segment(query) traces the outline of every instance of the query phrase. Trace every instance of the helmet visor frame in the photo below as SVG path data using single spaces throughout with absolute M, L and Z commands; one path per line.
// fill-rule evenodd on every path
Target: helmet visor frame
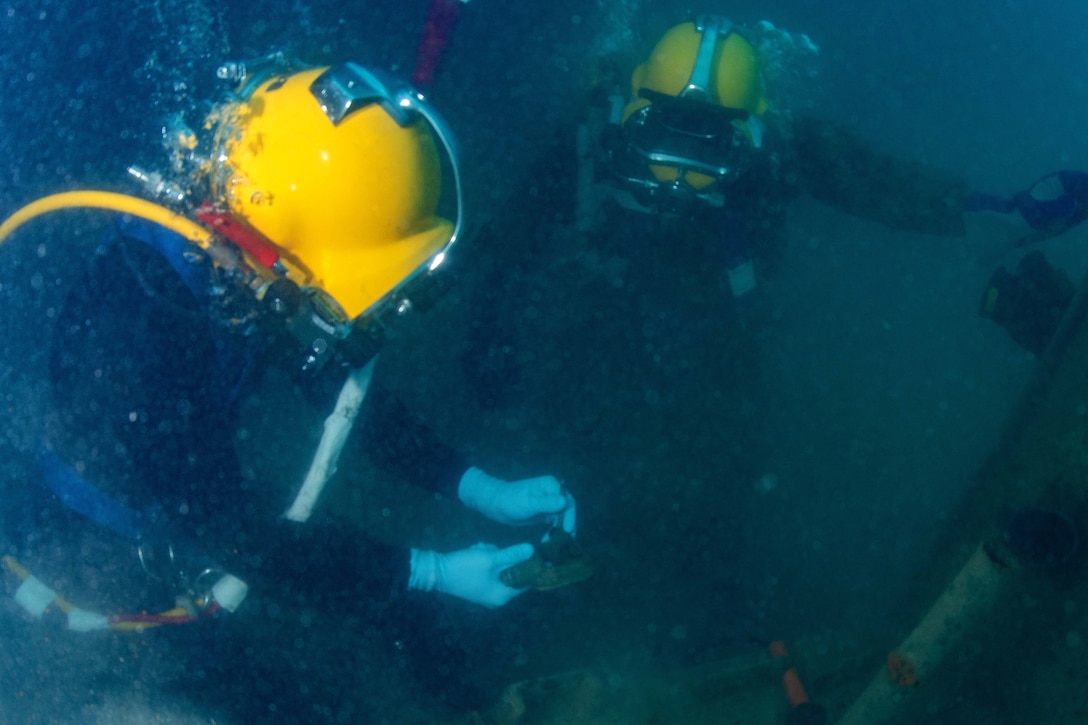
M 624 126 L 631 148 L 652 164 L 693 171 L 724 180 L 735 178 L 742 164 L 742 148 L 751 145 L 736 124 L 745 122 L 751 115 L 745 110 L 729 108 L 691 99 L 675 97 L 644 90 L 643 95 L 653 102 L 632 115 Z

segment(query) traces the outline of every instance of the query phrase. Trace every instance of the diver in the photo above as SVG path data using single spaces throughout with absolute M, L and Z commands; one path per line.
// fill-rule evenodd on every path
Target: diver
M 81 631 L 138 629 L 191 622 L 242 609 L 252 586 L 260 603 L 305 592 L 324 609 L 378 600 L 394 620 L 412 592 L 434 592 L 495 609 L 527 590 L 506 585 L 503 573 L 536 556 L 532 537 L 575 534 L 577 505 L 569 490 L 551 474 L 510 481 L 490 475 L 438 440 L 381 383 L 380 351 L 387 328 L 441 290 L 446 259 L 462 229 L 462 193 L 456 146 L 446 123 L 417 90 L 352 62 L 314 68 L 275 54 L 247 64 L 227 64 L 218 73 L 236 88 L 208 112 L 199 133 L 178 122 L 163 126 L 171 163 L 160 171 L 129 168 L 149 198 L 97 191 L 60 193 L 29 204 L 0 225 L 0 239 L 45 228 L 30 222 L 69 208 L 112 211 L 112 229 L 87 259 L 82 276 L 56 315 L 48 364 L 55 410 L 48 418 L 38 457 L 41 480 L 18 491 L 6 521 L 5 571 L 20 580 L 15 599 L 27 613 Z M 337 465 L 361 451 L 376 465 L 504 525 L 539 527 L 505 548 L 483 543 L 448 552 L 378 542 L 321 504 Z M 289 491 L 276 490 L 243 469 L 235 451 L 238 405 L 268 375 L 302 391 L 331 411 L 319 437 L 300 430 L 299 441 L 317 448 L 307 474 Z M 291 414 L 268 412 L 289 426 Z M 442 190 L 444 172 L 453 185 Z
M 770 275 L 785 246 L 785 214 L 788 203 L 803 191 L 841 211 L 903 230 L 940 235 L 964 235 L 966 212 L 1008 213 L 1030 229 L 1022 244 L 1032 244 L 1077 226 L 1088 214 L 1088 175 L 1075 171 L 1058 171 L 1009 199 L 970 191 L 964 181 L 941 169 L 876 153 L 853 130 L 774 105 L 768 97 L 767 68 L 786 54 L 815 54 L 819 50 L 805 35 L 791 35 L 767 22 L 744 28 L 721 16 L 708 15 L 671 27 L 631 75 L 629 92 L 598 85 L 594 90 L 596 111 L 578 131 L 579 180 L 577 225 L 583 234 L 595 230 L 618 209 L 647 213 L 670 221 L 675 234 L 704 249 L 719 269 L 739 309 L 744 310 L 761 280 Z M 1005 327 L 1020 344 L 1040 355 L 1072 297 L 1072 284 L 1033 250 L 1013 273 L 997 271 L 983 299 L 982 313 Z

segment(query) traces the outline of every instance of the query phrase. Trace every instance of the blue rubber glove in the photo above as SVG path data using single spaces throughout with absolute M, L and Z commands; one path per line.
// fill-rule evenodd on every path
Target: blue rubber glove
M 499 523 L 517 526 L 545 523 L 561 527 L 573 536 L 576 534 L 577 514 L 576 503 L 573 497 L 554 476 L 543 476 L 509 482 L 492 476 L 478 468 L 472 466 L 462 476 L 458 489 L 458 497 L 466 506 Z
M 1017 214 L 1024 223 L 1037 234 L 1025 238 L 1025 243 L 1060 234 L 1075 226 L 1088 218 L 1088 172 L 1064 170 L 1049 174 L 1039 179 L 1027 189 L 1007 198 L 981 193 L 972 193 L 965 199 L 964 210 L 968 212 L 992 211 L 1007 214 Z
M 489 608 L 494 608 L 504 605 L 526 590 L 510 588 L 501 582 L 500 575 L 504 570 L 528 560 L 533 556 L 535 550 L 532 544 L 524 543 L 502 549 L 490 544 L 479 543 L 470 548 L 445 554 L 417 549 L 411 549 L 409 589 L 441 592 Z

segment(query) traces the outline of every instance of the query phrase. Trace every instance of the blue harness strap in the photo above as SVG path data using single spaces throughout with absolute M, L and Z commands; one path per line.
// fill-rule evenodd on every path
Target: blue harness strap
M 210 304 L 210 291 L 213 287 L 214 280 L 210 265 L 195 263 L 186 257 L 186 253 L 194 248 L 192 243 L 178 233 L 142 218 L 123 215 L 117 218 L 117 228 L 125 236 L 141 241 L 159 253 L 175 272 L 202 307 Z
M 178 233 L 142 218 L 123 215 L 117 219 L 117 229 L 125 236 L 142 242 L 159 253 L 175 272 L 201 308 L 208 314 L 208 324 L 217 353 L 220 373 L 208 383 L 217 386 L 219 394 L 229 403 L 236 399 L 254 367 L 256 341 L 253 337 L 218 323 L 214 308 L 223 302 L 213 265 L 205 260 L 194 259 L 190 254 L 194 249 L 194 245 Z
M 96 488 L 65 463 L 51 450 L 42 446 L 37 455 L 40 471 L 47 486 L 65 506 L 97 524 L 133 540 L 138 539 L 144 527 L 145 517 L 138 512 L 119 503 Z

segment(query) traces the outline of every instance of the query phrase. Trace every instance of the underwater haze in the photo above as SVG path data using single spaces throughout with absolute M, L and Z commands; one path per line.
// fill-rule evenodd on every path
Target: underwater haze
M 759 286 L 759 326 L 733 339 L 726 294 L 683 238 L 658 238 L 638 221 L 584 238 L 574 227 L 574 136 L 602 67 L 615 63 L 626 77 L 666 29 L 696 13 L 719 13 L 748 26 L 766 19 L 820 47 L 791 68 L 781 98 L 804 112 L 851 126 L 883 153 L 941 166 L 980 190 L 1009 195 L 1057 168 L 1088 169 L 1088 82 L 1083 72 L 1088 5 L 1053 0 L 832 2 L 793 0 L 684 3 L 661 0 L 554 0 L 544 3 L 473 0 L 461 8 L 428 96 L 449 121 L 462 147 L 470 232 L 454 248 L 458 283 L 433 310 L 405 322 L 384 353 L 382 379 L 442 437 L 505 478 L 554 472 L 579 499 L 579 540 L 597 567 L 593 579 L 555 592 L 530 592 L 495 612 L 449 604 L 441 617 L 472 656 L 478 686 L 495 694 L 512 682 L 578 669 L 602 670 L 617 679 L 759 652 L 767 639 L 820 641 L 826 653 L 895 645 L 917 620 L 934 583 L 918 589 L 956 517 L 957 507 L 1035 369 L 1036 361 L 977 311 L 980 296 L 994 267 L 1015 261 L 1007 228 L 988 219 L 970 223 L 965 238 L 892 231 L 801 197 L 789 207 L 787 246 L 775 274 Z M 178 112 L 193 124 L 223 89 L 214 72 L 222 62 L 281 50 L 317 65 L 349 60 L 411 76 L 428 0 L 291 0 L 271 5 L 233 0 L 140 0 L 119 4 L 47 0 L 0 0 L 0 216 L 46 194 L 88 187 L 136 194 L 125 168 L 164 166 L 161 126 Z M 254 632 L 252 648 L 207 652 L 235 663 L 236 682 L 206 682 L 171 653 L 189 646 L 185 633 L 74 634 L 27 619 L 9 602 L 0 607 L 0 722 L 439 722 L 457 715 L 419 693 L 442 687 L 384 667 L 370 611 L 282 611 L 275 631 Z M 70 249 L 40 245 L 24 232 L 0 250 L 0 297 L 5 302 L 3 487 L 38 485 L 32 460 L 47 398 L 41 373 L 52 319 L 102 224 L 89 216 Z M 468 546 L 480 535 L 421 493 L 369 484 L 364 472 L 347 470 L 338 483 L 365 525 L 398 542 L 422 530 L 433 543 Z M 1088 270 L 1083 229 L 1045 243 L 1077 280 Z M 289 467 L 307 459 L 314 439 L 283 422 L 268 434 Z M 227 629 L 259 626 L 242 613 L 206 625 Z M 265 673 L 278 669 L 292 688 L 277 690 Z

